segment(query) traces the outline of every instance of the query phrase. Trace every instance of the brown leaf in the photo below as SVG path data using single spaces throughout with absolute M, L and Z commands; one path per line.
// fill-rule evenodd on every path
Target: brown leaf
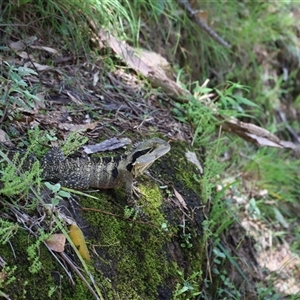
M 174 188 L 173 188 L 175 196 L 178 200 L 183 208 L 187 210 L 188 210 L 186 203 L 183 198 L 181 194 Z
M 149 52 L 145 50 L 137 49 L 131 47 L 125 43 L 118 40 L 112 35 L 103 31 L 100 31 L 99 36 L 102 41 L 106 41 L 111 49 L 123 59 L 127 64 L 130 67 L 147 78 L 151 83 L 155 87 L 160 87 L 171 97 L 177 98 L 186 94 L 186 91 L 173 80 L 168 77 L 165 68 L 165 64 L 159 66 L 156 62 L 167 61 L 159 55 L 154 53 L 149 54 Z M 159 56 L 160 59 L 156 58 Z
M 294 149 L 298 147 L 292 142 L 283 141 L 273 134 L 267 130 L 254 124 L 242 122 L 232 117 L 228 121 L 222 116 L 218 114 L 218 118 L 224 122 L 221 125 L 223 130 L 232 132 L 238 135 L 244 139 L 253 143 L 259 146 L 268 146 L 281 148 L 285 148 Z
M 4 282 L 5 278 L 6 280 L 7 274 L 5 272 L 0 272 L 0 281 Z
M 0 142 L 3 143 L 7 143 L 8 139 L 8 137 L 5 131 L 1 129 L 0 130 Z
M 45 242 L 51 250 L 55 251 L 56 252 L 62 252 L 64 251 L 66 238 L 63 234 L 52 234 Z
M 88 154 L 97 153 L 95 152 L 109 151 L 123 147 L 126 145 L 131 144 L 131 140 L 128 138 L 120 138 L 120 139 L 113 137 L 115 138 L 108 139 L 100 143 L 93 145 L 91 145 L 83 146 L 84 152 Z
M 10 48 L 16 52 L 19 52 L 25 49 L 26 48 L 26 44 L 21 40 L 20 40 L 16 42 L 11 42 L 9 45 Z
M 31 45 L 30 47 L 34 49 L 44 50 L 44 51 L 54 54 L 58 54 L 58 51 L 57 50 L 50 47 L 43 46 L 39 46 Z
M 73 94 L 68 91 L 66 91 L 66 93 L 70 99 L 72 101 L 76 104 L 81 105 L 82 103 L 79 99 L 72 95 Z
M 47 65 L 42 65 L 38 63 L 29 61 L 30 62 L 25 63 L 24 66 L 30 68 L 34 67 L 37 71 L 44 71 L 52 69 L 53 68 Z
M 61 129 L 68 131 L 73 131 L 71 132 L 78 131 L 84 131 L 88 129 L 92 130 L 93 129 L 97 126 L 98 122 L 92 122 L 94 123 L 80 124 L 76 124 L 62 123 L 58 125 L 58 128 Z
M 197 13 L 196 14 L 199 19 L 203 22 L 207 24 L 208 22 L 208 15 L 207 11 L 201 10 L 197 10 Z

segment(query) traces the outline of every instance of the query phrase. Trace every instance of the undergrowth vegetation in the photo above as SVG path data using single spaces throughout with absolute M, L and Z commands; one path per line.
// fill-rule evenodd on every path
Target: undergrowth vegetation
M 203 172 L 202 176 L 192 175 L 201 189 L 201 197 L 205 219 L 202 223 L 207 264 L 202 270 L 193 270 L 187 273 L 177 270 L 178 281 L 169 299 L 242 299 L 251 291 L 250 299 L 279 299 L 280 293 L 273 283 L 278 279 L 274 266 L 262 278 L 255 277 L 246 267 L 264 259 L 255 257 L 248 265 L 249 256 L 242 250 L 257 242 L 257 253 L 272 251 L 272 247 L 284 248 L 296 256 L 300 255 L 298 210 L 299 212 L 299 152 L 279 148 L 259 147 L 222 131 L 222 120 L 215 115 L 221 115 L 228 120 L 232 117 L 261 126 L 284 140 L 299 143 L 299 70 L 300 52 L 297 34 L 299 30 L 299 10 L 294 2 L 277 2 L 191 1 L 191 6 L 199 18 L 204 21 L 232 47 L 225 47 L 213 39 L 190 19 L 177 1 L 147 1 L 87 0 L 55 1 L 30 0 L 26 1 L 11 1 L 7 4 L 1 4 L 0 25 L 1 35 L 7 43 L 22 39 L 25 52 L 38 39 L 68 55 L 73 56 L 76 62 L 88 61 L 95 62 L 101 57 L 104 70 L 124 68 L 117 57 L 95 46 L 97 38 L 91 30 L 91 23 L 110 32 L 138 48 L 146 48 L 167 58 L 173 65 L 177 82 L 192 93 L 181 102 L 174 102 L 170 109 L 174 118 L 192 128 L 190 144 L 202 155 L 201 165 Z M 15 127 L 8 124 L 20 118 L 20 112 L 33 110 L 44 102 L 37 95 L 42 82 L 29 85 L 27 79 L 32 75 L 39 75 L 34 67 L 15 66 L 6 59 L 10 50 L 7 45 L 1 44 L 0 99 L 0 116 L 2 125 L 9 137 L 17 140 L 17 147 L 26 148 L 40 158 L 46 153 L 48 144 L 59 139 L 59 133 L 54 130 L 40 131 L 37 126 L 29 131 L 26 139 L 17 139 Z M 8 159 L 4 152 L 0 152 L 1 157 L 7 166 L 1 169 L 1 180 L 5 183 L 0 191 L 1 195 L 13 200 L 13 204 L 4 203 L 15 210 L 21 205 L 28 214 L 37 209 L 41 187 L 40 171 L 38 161 L 29 172 L 20 175 L 14 163 Z M 48 235 L 41 231 L 39 238 L 27 248 L 28 257 L 32 262 L 30 273 L 39 272 L 38 249 Z M 13 222 L 0 219 L 0 244 L 5 245 L 15 235 L 21 226 Z M 0 296 L 8 298 L 4 291 L 11 281 L 15 280 L 16 267 L 1 264 Z M 80 135 L 71 134 L 62 148 L 67 156 L 87 142 L 87 138 Z M 70 198 L 70 193 L 49 184 L 55 206 L 64 198 Z M 188 253 L 193 250 L 193 236 L 189 233 L 183 233 L 181 247 Z M 267 239 L 266 231 L 271 242 L 264 250 L 258 240 Z M 50 54 L 44 58 L 44 62 L 52 64 L 55 54 Z M 47 115 L 47 109 L 41 106 L 40 112 Z M 294 269 L 284 276 L 294 277 Z M 26 198 L 33 193 L 33 200 L 29 203 Z M 49 287 L 49 294 L 53 294 L 54 287 Z M 202 85 L 208 77 L 211 82 Z M 20 29 L 19 23 L 28 24 Z M 156 93 L 150 87 L 148 93 Z M 167 229 L 167 222 L 161 222 Z

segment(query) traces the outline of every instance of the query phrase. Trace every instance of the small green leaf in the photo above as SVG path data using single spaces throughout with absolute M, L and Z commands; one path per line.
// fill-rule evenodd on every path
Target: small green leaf
M 72 195 L 68 192 L 61 190 L 58 192 L 58 195 L 64 198 L 70 198 L 71 196 Z
M 189 287 L 185 286 L 184 286 L 176 293 L 177 295 L 177 296 L 182 294 L 189 290 Z
M 194 272 L 189 278 L 189 279 L 193 279 L 199 275 L 201 273 L 199 272 Z
M 57 206 L 59 203 L 61 199 L 60 197 L 54 197 L 56 198 L 52 198 L 51 201 L 51 202 L 53 206 Z
M 31 94 L 29 91 L 26 90 L 23 92 L 24 94 L 27 98 L 28 99 L 33 99 L 37 101 L 41 101 L 39 100 L 41 99 L 36 96 Z
M 38 75 L 38 73 L 32 69 L 24 67 L 20 67 L 16 70 L 18 70 L 18 72 L 21 76 L 25 76 L 33 74 L 34 75 Z
M 46 187 L 52 191 L 53 193 L 57 193 L 60 189 L 61 188 L 61 184 L 59 183 L 58 183 L 54 185 L 48 182 L 45 182 Z
M 253 102 L 249 100 L 248 99 L 241 96 L 237 96 L 236 94 L 235 98 L 239 104 L 243 104 L 254 107 L 258 107 L 259 109 L 259 106 Z
M 213 249 L 213 251 L 216 257 L 219 257 L 224 259 L 225 257 L 226 259 L 226 255 L 222 252 L 216 247 Z

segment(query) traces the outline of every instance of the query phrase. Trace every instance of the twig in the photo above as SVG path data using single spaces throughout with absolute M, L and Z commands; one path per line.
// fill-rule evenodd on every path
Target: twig
M 61 252 L 60 255 L 65 261 L 72 269 L 77 275 L 85 284 L 91 293 L 92 293 L 96 300 L 100 300 L 100 299 L 104 300 L 101 295 L 99 298 L 98 296 L 93 289 L 81 272 L 79 270 L 65 252 Z M 92 283 L 95 284 L 95 282 Z
M 8 100 L 7 102 L 10 91 L 11 86 L 11 82 L 8 82 L 7 86 L 6 87 L 6 92 L 4 97 L 4 101 L 3 101 L 5 104 L 3 111 L 3 114 L 0 120 L 0 122 L 1 126 L 3 122 L 6 117 L 7 117 L 8 113 L 8 108 L 10 105 L 9 101 Z
M 197 16 L 197 11 L 196 11 L 192 8 L 187 0 L 178 0 L 179 5 L 185 10 L 190 18 L 191 19 L 201 28 L 205 31 L 216 41 L 222 45 L 227 48 L 231 48 L 231 45 L 228 43 L 221 37 L 210 27 Z
M 294 139 L 298 142 L 296 143 L 300 143 L 300 139 L 298 135 L 288 123 L 286 117 L 285 113 L 282 111 L 278 109 L 277 112 L 281 120 L 284 124 L 286 128 Z

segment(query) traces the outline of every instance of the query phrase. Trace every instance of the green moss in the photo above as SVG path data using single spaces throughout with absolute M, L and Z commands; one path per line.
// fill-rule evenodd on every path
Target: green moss
M 109 276 L 115 289 L 125 299 L 157 299 L 157 288 L 163 281 L 167 273 L 167 269 L 164 262 L 166 258 L 162 250 L 164 245 L 169 238 L 168 235 L 163 236 L 161 232 L 155 227 L 146 224 L 132 223 L 128 220 L 103 213 L 93 213 L 84 214 L 93 227 L 94 235 L 94 241 L 99 258 L 95 258 L 101 265 L 101 270 L 104 276 Z M 109 212 L 111 209 L 122 217 L 122 208 L 112 207 L 112 200 L 105 197 L 101 198 L 101 210 Z M 159 191 L 154 188 L 151 195 L 156 197 L 159 196 L 161 203 L 161 197 Z M 94 204 L 99 208 L 99 202 L 90 203 L 90 200 L 88 205 Z M 160 215 L 152 210 L 150 211 L 155 215 Z
M 10 239 L 10 244 L 1 245 L 1 256 L 4 260 L 7 266 L 15 266 L 15 272 L 12 274 L 16 279 L 6 286 L 4 281 L 4 287 L 3 291 L 15 299 L 47 299 L 48 292 L 52 286 L 57 286 L 52 275 L 52 271 L 58 268 L 51 255 L 43 244 L 39 249 L 39 259 L 42 263 L 41 269 L 37 274 L 33 274 L 29 271 L 31 264 L 26 255 L 26 250 L 28 246 L 34 243 L 34 239 L 28 235 L 25 231 L 19 230 L 15 236 Z
M 140 189 L 141 193 L 146 197 L 142 197 L 141 201 L 142 209 L 157 226 L 160 227 L 162 223 L 166 222 L 165 218 L 161 210 L 159 209 L 161 208 L 163 199 L 160 188 L 157 185 L 151 184 L 140 185 Z
M 164 290 L 163 295 L 168 299 L 174 290 L 176 283 L 184 284 L 176 271 L 181 270 L 187 277 L 196 272 L 201 272 L 204 244 L 195 226 L 187 221 L 185 231 L 191 232 L 193 248 L 189 249 L 183 249 L 179 246 L 182 232 L 180 225 L 182 221 L 182 212 L 168 202 L 164 197 L 171 194 L 162 191 L 154 181 L 145 176 L 138 179 L 138 187 L 143 195 L 138 201 L 147 216 L 146 220 L 140 217 L 136 220 L 125 220 L 123 216 L 126 203 L 123 187 L 112 191 L 106 191 L 98 193 L 99 200 L 85 198 L 80 202 L 84 207 L 97 208 L 100 212 L 90 211 L 84 212 L 84 217 L 90 225 L 89 238 L 97 254 L 93 256 L 95 266 L 101 275 L 112 283 L 110 295 L 118 294 L 125 299 L 158 299 L 160 289 Z M 151 170 L 155 177 L 166 182 L 171 181 L 186 200 L 188 205 L 200 207 L 200 201 L 194 191 L 199 191 L 199 184 L 196 179 L 197 170 L 193 169 L 193 165 L 189 166 L 184 156 L 185 147 L 182 143 L 178 143 L 178 148 L 174 151 L 176 155 L 171 154 L 155 163 Z M 162 223 L 168 223 L 167 231 L 161 229 Z M 187 182 L 190 186 L 186 189 Z
M 42 265 L 40 270 L 34 274 L 29 271 L 32 262 L 28 258 L 26 254 L 26 249 L 36 241 L 34 237 L 29 236 L 25 230 L 19 230 L 15 236 L 10 239 L 10 244 L 1 245 L 1 256 L 4 261 L 6 266 L 5 269 L 14 269 L 4 281 L 0 282 L 0 290 L 7 294 L 13 299 L 58 299 L 60 298 L 65 300 L 70 299 L 94 299 L 94 298 L 83 282 L 76 275 L 72 274 L 72 278 L 75 282 L 75 286 L 72 286 L 69 278 L 61 267 L 48 250 L 43 244 L 40 245 L 38 253 L 38 258 Z

